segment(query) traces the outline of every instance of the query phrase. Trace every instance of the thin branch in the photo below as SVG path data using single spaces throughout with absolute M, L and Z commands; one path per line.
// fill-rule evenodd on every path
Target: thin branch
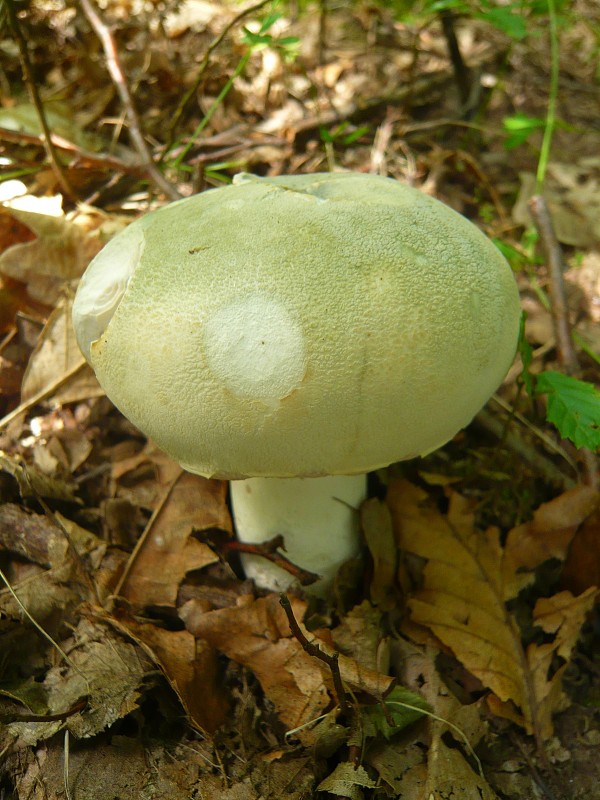
M 126 113 L 129 126 L 128 129 L 133 145 L 141 159 L 147 174 L 160 191 L 172 200 L 180 199 L 181 195 L 156 166 L 142 132 L 141 123 L 130 92 L 125 80 L 114 38 L 111 32 L 93 6 L 91 0 L 80 0 L 81 8 L 101 42 L 106 58 L 107 69 L 116 88 Z
M 569 375 L 579 377 L 581 373 L 580 367 L 573 343 L 564 283 L 564 262 L 561 247 L 556 237 L 548 208 L 545 199 L 540 195 L 534 195 L 529 202 L 529 208 L 539 235 L 546 262 L 549 280 L 549 289 L 551 301 L 551 312 L 557 347 L 558 360 L 564 372 Z M 585 483 L 597 489 L 600 482 L 597 456 L 589 449 L 581 448 Z
M 213 549 L 224 553 L 231 552 L 236 552 L 259 556 L 268 560 L 291 575 L 303 586 L 310 585 L 319 579 L 319 575 L 302 568 L 292 562 L 278 551 L 284 548 L 284 539 L 282 535 L 276 535 L 272 539 L 253 544 L 241 542 L 237 540 L 218 542 L 212 538 L 209 530 L 200 539 Z
M 284 594 L 280 594 L 280 603 L 286 613 L 292 634 L 297 640 L 308 654 L 324 662 L 330 669 L 337 698 L 341 711 L 347 719 L 351 718 L 352 709 L 348 703 L 342 680 L 338 662 L 339 655 L 336 651 L 331 655 L 321 650 L 317 644 L 308 640 L 294 616 L 289 598 Z
M 463 59 L 455 28 L 455 16 L 451 9 L 441 10 L 440 17 L 442 27 L 454 73 L 455 80 L 457 85 L 462 111 L 466 108 L 470 96 L 471 84 L 471 80 L 469 71 Z
M 50 164 L 63 191 L 71 200 L 77 201 L 77 196 L 68 179 L 62 165 L 59 160 L 52 140 L 52 136 L 47 121 L 43 104 L 34 78 L 26 40 L 23 34 L 14 5 L 14 0 L 5 0 L 5 7 L 9 24 L 18 46 L 24 80 L 27 86 L 43 132 L 43 142 Z
M 561 248 L 556 237 L 545 199 L 540 195 L 534 195 L 529 202 L 529 208 L 539 235 L 546 262 L 549 280 L 549 288 L 551 299 L 551 311 L 557 346 L 557 351 L 559 362 L 564 371 L 571 375 L 577 375 L 579 371 L 579 365 L 572 341 L 568 314 L 568 310 L 563 276 L 565 268 Z

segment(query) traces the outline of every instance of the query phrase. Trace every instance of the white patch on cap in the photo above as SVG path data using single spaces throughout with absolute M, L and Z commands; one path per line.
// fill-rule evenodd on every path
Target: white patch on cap
M 264 297 L 255 295 L 232 303 L 218 310 L 204 325 L 205 351 L 210 369 L 234 395 L 241 397 L 260 400 L 270 405 L 287 396 L 301 383 L 306 370 L 304 337 L 300 326 L 280 303 Z

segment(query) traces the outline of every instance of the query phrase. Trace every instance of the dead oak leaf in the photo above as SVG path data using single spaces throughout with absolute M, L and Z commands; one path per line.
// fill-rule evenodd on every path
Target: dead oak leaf
M 391 484 L 388 501 L 391 507 L 400 548 L 427 560 L 423 570 L 423 585 L 408 600 L 412 622 L 428 628 L 449 648 L 468 670 L 497 696 L 492 702 L 496 710 L 512 708 L 511 717 L 540 739 L 551 735 L 551 714 L 560 707 L 560 671 L 550 678 L 549 666 L 555 654 L 563 651 L 568 658 L 593 597 L 593 592 L 572 600 L 578 611 L 570 628 L 563 619 L 556 621 L 558 609 L 554 609 L 554 641 L 540 645 L 531 645 L 525 653 L 516 619 L 508 612 L 506 603 L 516 597 L 521 588 L 531 581 L 533 572 L 523 570 L 522 561 L 516 557 L 517 547 L 502 549 L 498 530 L 491 529 L 484 533 L 474 527 L 473 516 L 465 499 L 451 492 L 447 517 L 428 504 L 425 492 L 405 481 L 398 481 Z M 535 559 L 530 548 L 527 564 L 532 568 L 546 559 L 548 550 L 538 546 Z M 540 623 L 544 625 L 544 614 L 540 613 Z M 564 604 L 561 599 L 556 601 L 561 609 Z M 578 515 L 567 514 L 569 521 Z M 566 528 L 562 514 L 561 529 Z

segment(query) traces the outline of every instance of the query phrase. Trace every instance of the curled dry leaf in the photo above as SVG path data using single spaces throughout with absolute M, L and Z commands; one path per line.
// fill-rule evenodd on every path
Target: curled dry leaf
M 317 788 L 318 791 L 328 793 L 338 797 L 342 796 L 351 800 L 362 800 L 363 797 L 362 788 L 373 788 L 377 785 L 375 780 L 371 778 L 363 766 L 357 766 L 349 762 L 341 762 L 336 767 L 333 772 L 322 781 Z
M 229 705 L 226 693 L 219 685 L 217 679 L 218 663 L 215 649 L 205 642 L 197 642 L 188 631 L 170 631 L 149 623 L 144 623 L 128 618 L 113 622 L 117 627 L 136 641 L 162 670 L 169 683 L 179 698 L 191 723 L 204 733 L 214 733 L 224 721 Z
M 571 605 L 572 624 L 555 615 L 554 641 L 524 649 L 518 624 L 506 607 L 533 578 L 532 569 L 552 556 L 566 555 L 565 537 L 572 536 L 583 518 L 582 507 L 574 500 L 583 498 L 583 508 L 590 508 L 588 493 L 578 492 L 539 509 L 538 519 L 552 520 L 558 531 L 553 549 L 534 537 L 524 551 L 515 533 L 510 532 L 505 549 L 501 547 L 499 531 L 493 529 L 483 532 L 476 530 L 468 501 L 454 493 L 450 493 L 450 505 L 447 517 L 427 504 L 427 493 L 405 481 L 396 481 L 390 488 L 388 496 L 400 548 L 428 560 L 423 569 L 423 587 L 412 594 L 408 602 L 412 621 L 428 628 L 447 646 L 469 671 L 495 694 L 491 701 L 495 711 L 516 721 L 540 740 L 552 735 L 552 714 L 561 706 L 560 669 L 553 674 L 549 670 L 553 656 L 558 653 L 567 658 L 575 644 L 581 625 L 594 600 L 593 589 L 577 598 L 556 596 L 557 614 L 564 605 Z M 548 624 L 543 615 L 540 611 L 539 625 Z
M 600 494 L 589 486 L 581 486 L 565 492 L 551 501 L 540 506 L 534 513 L 531 521 L 513 528 L 508 534 L 505 547 L 506 556 L 510 558 L 515 569 L 531 571 L 550 558 L 565 560 L 571 543 L 577 530 L 600 504 Z
M 77 486 L 63 479 L 46 475 L 34 466 L 26 464 L 16 456 L 12 456 L 0 451 L 0 470 L 9 474 L 17 481 L 20 493 L 23 498 L 39 497 L 66 501 L 81 505 L 81 501 L 76 495 Z

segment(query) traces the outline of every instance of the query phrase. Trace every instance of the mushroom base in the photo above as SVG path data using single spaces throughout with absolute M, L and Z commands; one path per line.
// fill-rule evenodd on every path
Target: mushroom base
M 315 478 L 252 478 L 231 482 L 230 488 L 233 513 L 238 537 L 241 542 L 255 544 L 267 541 L 280 533 L 284 538 L 286 557 L 295 564 L 322 577 L 306 589 L 313 594 L 322 595 L 328 591 L 341 564 L 358 554 L 360 545 L 359 528 L 359 508 L 367 495 L 367 475 L 352 475 Z M 262 557 L 243 554 L 242 562 L 246 575 L 262 588 L 274 591 L 285 591 L 297 582 L 290 574 Z

